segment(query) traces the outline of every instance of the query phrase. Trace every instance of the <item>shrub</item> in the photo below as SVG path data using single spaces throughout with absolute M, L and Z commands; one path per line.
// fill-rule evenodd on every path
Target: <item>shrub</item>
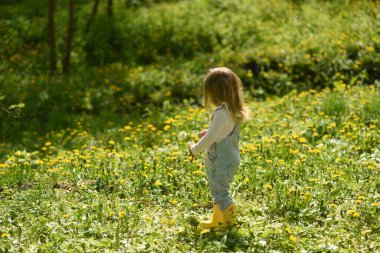
M 127 60 L 125 53 L 124 43 L 126 39 L 123 35 L 121 28 L 121 23 L 116 21 L 115 19 L 106 15 L 102 15 L 97 17 L 88 34 L 85 40 L 84 50 L 86 55 L 87 62 L 93 65 L 101 65 L 108 64 L 114 62 L 123 61 Z

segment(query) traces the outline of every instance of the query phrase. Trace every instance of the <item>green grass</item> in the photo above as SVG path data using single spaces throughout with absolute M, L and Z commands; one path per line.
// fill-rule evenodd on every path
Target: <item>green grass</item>
M 378 14 L 380 5 L 372 1 L 322 1 L 248 0 L 140 1 L 128 1 L 129 10 L 124 0 L 115 0 L 115 16 L 111 21 L 106 14 L 106 1 L 102 2 L 99 14 L 88 34 L 84 35 L 84 27 L 92 6 L 89 0 L 76 4 L 77 18 L 71 75 L 47 76 L 48 52 L 46 44 L 46 11 L 38 1 L 8 1 L 1 4 L 0 32 L 4 35 L 0 43 L 0 96 L 0 252 L 149 252 L 153 251 L 182 252 L 380 252 L 380 180 L 380 138 L 379 53 L 380 47 Z M 198 219 L 210 215 L 211 203 L 202 156 L 192 161 L 187 154 L 187 145 L 196 141 L 198 131 L 206 127 L 209 121 L 208 112 L 195 106 L 201 100 L 202 80 L 208 68 L 228 65 L 242 78 L 248 96 L 264 100 L 249 102 L 254 118 L 242 126 L 241 147 L 242 164 L 231 187 L 238 207 L 238 225 L 221 233 L 197 234 Z M 58 59 L 62 59 L 65 32 L 68 8 L 60 1 L 56 11 Z M 269 94 L 285 95 L 280 98 L 270 98 Z
M 104 120 L 98 117 L 78 118 L 76 127 L 54 131 L 42 136 L 31 133 L 32 138 L 23 145 L 0 144 L 2 157 L 0 164 L 0 252 L 31 251 L 70 252 L 121 251 L 133 252 L 146 251 L 213 252 L 217 251 L 296 252 L 303 250 L 314 252 L 375 252 L 380 250 L 380 222 L 379 218 L 380 190 L 379 172 L 380 164 L 379 138 L 380 120 L 378 111 L 369 109 L 376 103 L 379 87 L 369 86 L 288 94 L 284 97 L 249 103 L 254 118 L 242 126 L 241 151 L 242 164 L 232 185 L 232 191 L 238 207 L 238 225 L 234 228 L 218 233 L 197 234 L 197 219 L 209 216 L 212 201 L 207 187 L 202 156 L 192 161 L 187 154 L 187 143 L 196 141 L 197 131 L 204 128 L 208 121 L 207 113 L 186 103 L 181 107 L 169 105 L 155 111 L 149 111 L 140 119 L 117 115 L 103 115 Z M 338 116 L 333 112 L 341 110 L 342 103 L 346 111 Z

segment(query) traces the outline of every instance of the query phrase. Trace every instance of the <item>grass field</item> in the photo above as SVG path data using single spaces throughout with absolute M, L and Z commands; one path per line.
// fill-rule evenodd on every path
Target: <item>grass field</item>
M 238 207 L 238 226 L 224 231 L 197 234 L 197 218 L 210 215 L 211 199 L 207 186 L 202 156 L 192 161 L 186 152 L 188 143 L 196 141 L 197 132 L 208 124 L 208 112 L 187 103 L 181 107 L 167 103 L 156 111 L 147 111 L 143 117 L 119 116 L 102 122 L 93 117 L 77 117 L 77 128 L 56 130 L 43 136 L 32 133 L 24 134 L 24 144 L 17 147 L 4 143 L 0 145 L 1 160 L 0 165 L 0 252 L 163 252 L 216 252 L 220 251 L 285 252 L 380 252 L 380 149 L 380 99 L 378 86 L 350 87 L 336 84 L 334 91 L 329 90 L 292 93 L 283 97 L 249 103 L 254 118 L 242 126 L 241 145 L 242 164 L 233 184 L 232 190 Z

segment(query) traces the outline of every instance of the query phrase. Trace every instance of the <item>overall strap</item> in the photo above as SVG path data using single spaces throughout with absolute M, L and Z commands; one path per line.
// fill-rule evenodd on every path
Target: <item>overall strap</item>
M 238 129 L 239 123 L 236 123 L 233 129 L 229 135 L 227 136 L 229 136 L 233 135 L 236 129 L 237 127 Z

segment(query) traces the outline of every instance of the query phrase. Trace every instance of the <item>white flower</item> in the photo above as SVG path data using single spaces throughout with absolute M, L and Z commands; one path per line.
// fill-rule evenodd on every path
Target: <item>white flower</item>
M 336 245 L 332 244 L 331 243 L 328 247 L 329 250 L 337 250 L 338 248 Z
M 178 135 L 179 140 L 183 140 L 187 138 L 187 133 L 184 131 L 180 131 Z
M 264 240 L 260 240 L 259 243 L 259 245 L 263 247 L 266 246 L 267 242 Z

